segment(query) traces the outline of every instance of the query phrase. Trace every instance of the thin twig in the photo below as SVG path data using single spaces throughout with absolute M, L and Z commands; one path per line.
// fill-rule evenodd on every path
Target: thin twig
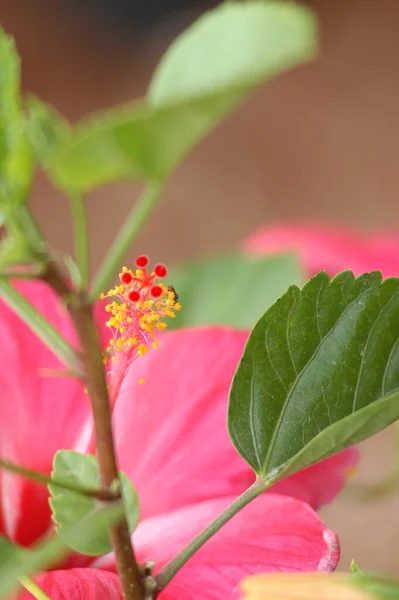
M 79 294 L 73 294 L 53 264 L 49 263 L 43 279 L 64 299 L 72 318 L 80 341 L 87 388 L 92 407 L 101 485 L 109 491 L 119 479 L 112 428 L 110 406 L 103 362 L 96 328 L 93 317 L 92 306 L 84 291 Z M 110 535 L 115 553 L 119 575 L 121 580 L 122 593 L 125 600 L 144 600 L 145 596 L 144 585 L 138 565 L 136 561 L 130 537 L 126 516 L 119 525 L 110 528 Z

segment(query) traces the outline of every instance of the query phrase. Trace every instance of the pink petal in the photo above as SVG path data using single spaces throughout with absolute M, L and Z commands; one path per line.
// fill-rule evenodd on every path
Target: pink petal
M 351 269 L 357 274 L 378 270 L 382 272 L 384 277 L 399 275 L 399 238 L 391 233 L 387 232 L 380 232 L 371 236 L 350 229 L 346 227 L 319 223 L 308 223 L 302 224 L 288 222 L 270 226 L 266 226 L 253 233 L 244 242 L 243 247 L 247 252 L 258 255 L 265 255 L 293 251 L 297 253 L 309 276 L 325 269 L 331 276 L 346 269 Z
M 121 468 L 129 475 L 139 492 L 143 516 L 150 516 L 175 509 L 192 503 L 233 494 L 240 494 L 254 479 L 253 473 L 235 451 L 227 434 L 226 423 L 227 400 L 232 377 L 241 356 L 247 334 L 229 329 L 213 327 L 173 332 L 165 335 L 159 348 L 133 364 L 116 405 L 114 415 L 116 438 Z M 280 484 L 279 493 L 297 496 L 316 507 L 329 501 L 336 495 L 344 484 L 345 474 L 354 463 L 356 451 L 350 450 L 307 470 Z M 137 384 L 141 376 L 147 382 L 143 385 Z
M 267 572 L 333 571 L 336 567 L 339 559 L 339 545 L 336 535 L 326 528 L 314 511 L 306 504 L 293 498 L 271 494 L 264 494 L 248 505 L 211 538 L 186 564 L 160 596 L 160 600 L 228 600 L 239 596 L 238 585 L 245 575 Z M 234 499 L 223 498 L 184 508 L 169 514 L 144 520 L 133 535 L 139 560 L 153 559 L 158 570 L 162 567 Z M 115 569 L 112 554 L 95 561 L 97 567 Z
M 292 496 L 301 500 L 307 503 L 314 508 L 317 509 L 333 500 L 345 484 L 347 477 L 352 475 L 355 471 L 359 458 L 359 453 L 357 449 L 352 447 L 327 459 L 309 467 L 301 471 L 274 485 L 270 490 L 274 493 Z
M 115 433 L 121 469 L 129 475 L 139 492 L 142 516 L 147 516 L 172 510 L 190 503 L 241 492 L 255 478 L 249 468 L 235 451 L 229 439 L 226 426 L 226 411 L 229 387 L 248 335 L 225 328 L 207 328 L 168 333 L 163 336 L 159 349 L 151 351 L 146 357 L 137 359 L 131 367 L 114 410 Z M 145 379 L 144 386 L 137 383 L 141 377 Z
M 2 350 L 0 376 L 0 385 L 2 392 L 0 399 L 0 456 L 30 468 L 50 473 L 54 452 L 61 448 L 72 448 L 79 438 L 82 426 L 90 413 L 88 403 L 81 382 L 69 377 L 50 377 L 45 375 L 41 369 L 59 369 L 64 367 L 52 353 L 9 308 L 0 303 L 0 333 Z M 20 544 L 29 544 L 47 529 L 49 522 L 48 494 L 45 486 L 39 485 L 15 475 L 3 471 L 0 503 L 3 507 L 4 528 L 7 535 Z M 39 283 L 19 284 L 20 289 L 55 326 L 70 340 L 74 340 L 73 330 L 64 308 L 56 296 L 43 284 Z
M 58 570 L 41 574 L 35 578 L 36 583 L 49 595 L 52 600 L 122 600 L 118 576 L 112 573 L 107 572 L 95 569 L 73 569 L 69 570 Z M 34 596 L 25 590 L 17 600 L 34 600 Z

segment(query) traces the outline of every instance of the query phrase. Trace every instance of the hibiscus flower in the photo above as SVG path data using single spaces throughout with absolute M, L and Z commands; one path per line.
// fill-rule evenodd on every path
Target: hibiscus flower
M 228 437 L 225 421 L 229 386 L 248 334 L 227 328 L 208 327 L 162 334 L 160 347 L 135 360 L 124 376 L 114 405 L 113 420 L 119 465 L 135 485 L 140 498 L 141 518 L 133 537 L 137 557 L 140 562 L 150 559 L 156 562 L 155 573 L 254 481 L 254 475 L 236 452 Z M 358 457 L 354 450 L 348 450 L 281 482 L 251 503 L 230 521 L 191 558 L 159 596 L 160 600 L 227 599 L 237 597 L 239 581 L 247 574 L 277 571 L 332 571 L 340 558 L 337 536 L 325 526 L 312 509 L 332 499 L 343 485 L 346 474 Z M 10 309 L 1 304 L 0 315 L 1 356 L 0 371 L 0 456 L 29 468 L 51 473 L 53 454 L 60 448 L 89 451 L 92 437 L 89 402 L 81 383 L 71 378 L 49 377 L 44 369 L 60 369 L 60 362 Z M 0 474 L 0 533 L 20 544 L 28 546 L 51 529 L 47 488 L 4 470 Z M 62 568 L 37 575 L 36 581 L 54 599 L 121 599 L 119 582 L 112 555 L 93 559 L 75 555 Z M 36 307 L 71 341 L 75 341 L 71 324 L 60 302 L 43 283 L 26 283 L 18 286 Z M 23 599 L 32 598 L 28 592 L 23 592 Z
M 399 238 L 391 232 L 382 231 L 371 234 L 361 233 L 342 226 L 329 225 L 321 223 L 301 223 L 283 222 L 283 223 L 264 226 L 250 235 L 244 242 L 243 248 L 252 254 L 263 255 L 293 251 L 298 254 L 301 262 L 310 276 L 320 271 L 325 270 L 332 276 L 347 269 L 352 270 L 356 275 L 377 270 L 382 272 L 383 277 L 397 276 L 399 272 Z

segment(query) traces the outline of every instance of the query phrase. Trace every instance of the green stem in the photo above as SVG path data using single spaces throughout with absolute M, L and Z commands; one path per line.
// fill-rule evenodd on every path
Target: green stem
M 253 484 L 200 533 L 167 564 L 161 570 L 156 577 L 158 592 L 162 590 L 171 580 L 192 555 L 199 550 L 205 542 L 209 540 L 218 530 L 243 508 L 267 489 L 268 485 L 263 479 L 257 479 Z
M 93 489 L 80 487 L 80 486 L 65 482 L 61 482 L 50 477 L 42 473 L 31 470 L 11 462 L 0 457 L 0 467 L 11 472 L 15 473 L 32 480 L 36 481 L 45 485 L 51 485 L 71 492 L 78 493 L 85 496 L 97 499 L 101 501 L 108 501 L 120 499 L 120 494 L 115 494 L 108 490 Z
M 21 204 L 16 210 L 14 217 L 17 221 L 26 238 L 34 249 L 40 255 L 44 252 L 46 243 L 36 222 L 32 214 L 26 204 Z
M 67 366 L 79 376 L 82 376 L 82 367 L 78 352 L 72 345 L 68 343 L 50 323 L 11 285 L 7 279 L 0 277 L 0 296 L 4 301 L 32 330 Z
M 140 230 L 158 201 L 162 190 L 162 185 L 159 183 L 150 183 L 132 209 L 124 224 L 107 253 L 98 271 L 95 276 L 92 287 L 91 300 L 96 300 L 109 284 L 118 268 L 120 268 L 124 255 L 128 250 L 133 240 Z
M 35 279 L 39 279 L 41 275 L 43 268 L 41 268 L 35 271 L 29 270 L 31 271 L 16 271 L 8 270 L 1 273 L 0 272 L 0 277 L 2 277 L 14 279 L 28 279 L 30 280 Z
M 88 243 L 88 238 L 86 216 L 85 208 L 83 200 L 81 196 L 77 194 L 72 194 L 70 197 L 70 207 L 74 225 L 76 261 L 80 272 L 81 286 L 82 288 L 86 288 L 88 284 L 90 273 L 90 267 Z
M 19 577 L 20 584 L 38 600 L 52 600 L 32 579 L 26 576 Z

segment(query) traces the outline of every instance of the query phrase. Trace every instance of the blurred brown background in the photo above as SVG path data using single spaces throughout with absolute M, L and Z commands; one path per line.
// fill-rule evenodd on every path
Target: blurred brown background
M 276 219 L 331 219 L 369 228 L 389 227 L 399 231 L 399 174 L 397 149 L 399 136 L 399 1 L 393 0 L 311 0 L 321 22 L 321 55 L 318 62 L 285 75 L 255 94 L 242 109 L 225 123 L 187 159 L 168 184 L 166 195 L 143 234 L 138 247 L 156 260 L 173 261 L 231 247 L 260 223 Z M 14 35 L 22 58 L 23 87 L 49 102 L 73 121 L 92 111 L 144 94 L 152 70 L 166 44 L 201 8 L 199 1 L 123 0 L 0 0 L 0 15 L 3 26 Z M 343 497 L 322 512 L 326 522 L 340 534 L 343 548 L 341 566 L 346 569 L 352 557 L 363 567 L 399 575 L 399 556 L 395 549 L 399 533 L 399 494 L 386 499 L 365 503 Z M 125 184 L 104 189 L 87 199 L 92 237 L 93 264 L 98 265 L 102 249 L 113 237 L 136 196 L 139 187 Z M 72 250 L 67 202 L 38 175 L 31 202 L 49 238 L 62 250 Z M 388 470 L 393 455 L 389 430 L 364 444 L 360 480 L 372 482 Z M 171 14 L 173 7 L 181 10 Z

